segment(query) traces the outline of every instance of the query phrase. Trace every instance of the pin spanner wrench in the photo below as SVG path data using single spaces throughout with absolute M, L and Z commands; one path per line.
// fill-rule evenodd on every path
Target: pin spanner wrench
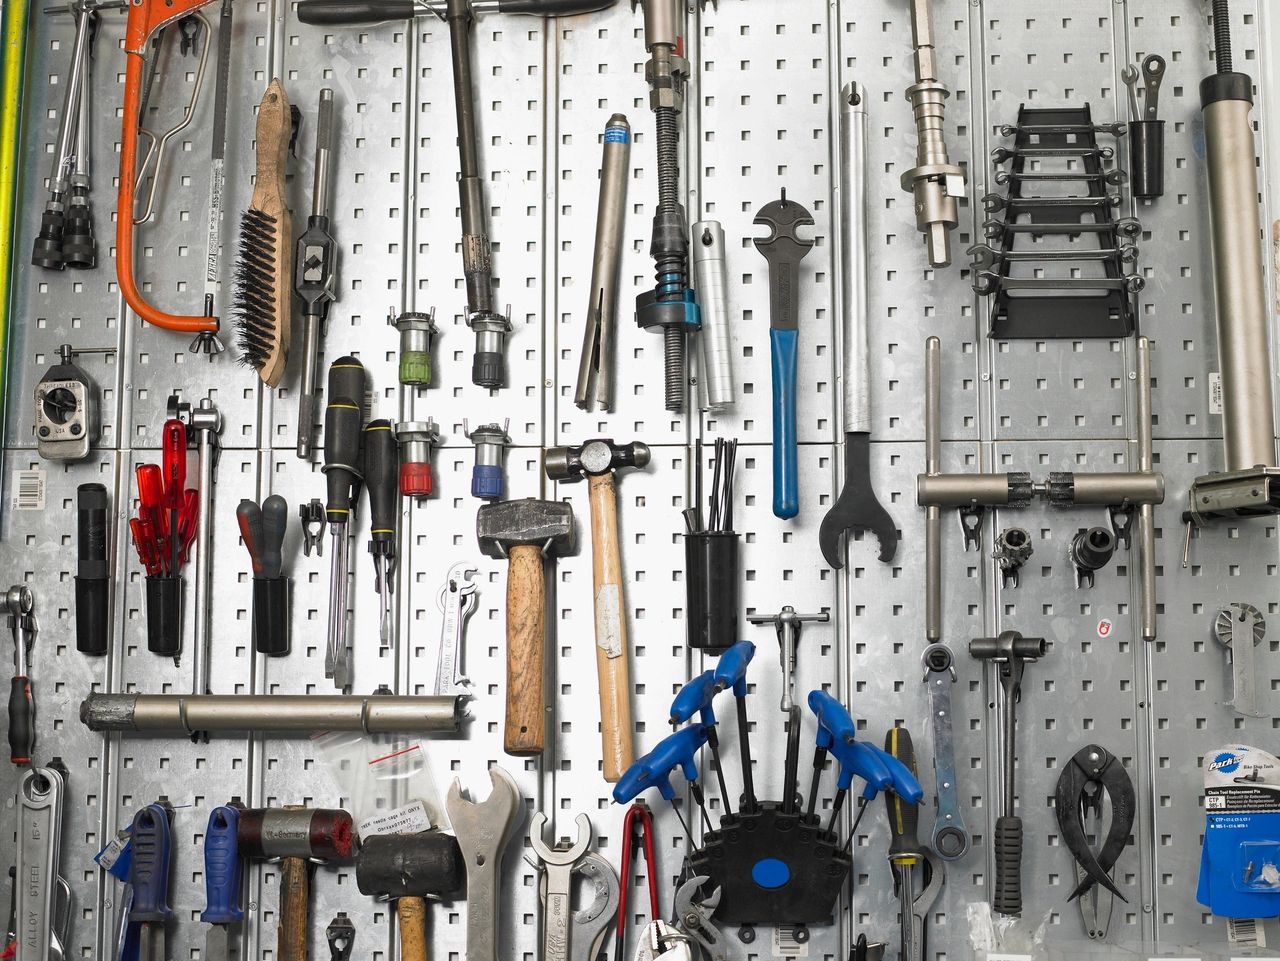
M 18 790 L 19 822 L 16 859 L 18 872 L 17 917 L 16 961 L 57 961 L 64 957 L 64 948 L 71 912 L 71 892 L 68 884 L 59 874 L 60 847 L 65 786 L 63 775 L 54 767 L 28 769 L 23 773 Z
M 569 948 L 569 961 L 597 961 L 602 951 L 605 937 L 617 913 L 621 891 L 618 876 L 608 861 L 595 852 L 589 851 L 573 865 L 572 873 L 582 877 L 589 882 L 594 892 L 592 899 L 585 907 L 572 913 L 573 930 Z M 540 898 L 545 908 L 548 878 L 544 872 L 540 885 Z M 536 867 L 536 863 L 526 858 L 531 865 Z
M 533 817 L 529 838 L 534 853 L 539 859 L 546 878 L 546 886 L 541 961 L 568 961 L 570 948 L 571 924 L 572 875 L 576 864 L 587 852 L 592 839 L 592 826 L 586 814 L 579 814 L 576 819 L 577 839 L 573 844 L 548 847 L 542 836 L 549 819 L 539 811 Z

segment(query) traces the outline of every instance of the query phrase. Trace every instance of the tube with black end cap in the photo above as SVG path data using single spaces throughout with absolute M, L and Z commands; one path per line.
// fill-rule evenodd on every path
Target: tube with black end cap
M 77 529 L 78 563 L 75 581 L 76 619 L 76 643 L 78 652 L 88 655 L 100 656 L 108 653 L 109 625 L 110 566 L 107 554 L 109 527 L 109 500 L 105 485 L 87 482 L 77 488 Z
M 398 532 L 398 490 L 399 470 L 398 449 L 392 425 L 387 419 L 378 419 L 369 422 L 364 431 L 364 454 L 365 480 L 369 495 L 371 521 L 369 549 L 375 568 L 375 585 L 380 601 L 379 636 L 383 648 L 391 646 L 392 622 L 392 600 Z

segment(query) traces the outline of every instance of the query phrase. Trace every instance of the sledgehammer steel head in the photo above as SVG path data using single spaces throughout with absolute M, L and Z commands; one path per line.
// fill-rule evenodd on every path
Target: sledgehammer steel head
M 569 503 L 528 498 L 484 505 L 477 511 L 477 536 L 480 549 L 485 555 L 495 558 L 505 557 L 511 547 L 522 545 L 538 545 L 548 556 L 567 556 L 578 552 L 572 507 Z

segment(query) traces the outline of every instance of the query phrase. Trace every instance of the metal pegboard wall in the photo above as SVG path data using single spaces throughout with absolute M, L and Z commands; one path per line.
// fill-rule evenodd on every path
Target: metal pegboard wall
M 1230 739 L 1266 743 L 1270 720 L 1243 722 L 1222 705 L 1226 661 L 1207 633 L 1213 610 L 1226 600 L 1249 600 L 1275 615 L 1276 525 L 1263 521 L 1199 534 L 1183 569 L 1178 515 L 1189 479 L 1221 462 L 1206 382 L 1216 360 L 1196 84 L 1210 68 L 1207 14 L 1198 0 L 1089 0 L 1066 11 L 1029 10 L 1015 0 L 934 0 L 950 149 L 971 176 L 950 270 L 929 269 L 899 176 L 912 162 L 916 136 L 903 92 L 912 80 L 909 8 L 898 0 L 721 0 L 717 8 L 689 3 L 685 186 L 689 218 L 721 219 L 728 237 L 737 407 L 716 416 L 673 416 L 661 410 L 661 339 L 634 326 L 631 303 L 654 282 L 647 242 L 656 188 L 641 19 L 626 7 L 548 23 L 520 16 L 483 16 L 473 28 L 479 122 L 499 303 L 511 307 L 508 389 L 495 393 L 472 386 L 457 231 L 456 153 L 447 27 L 431 19 L 348 30 L 300 25 L 289 2 L 237 5 L 229 120 L 225 279 L 250 191 L 254 111 L 268 80 L 279 75 L 304 117 L 288 188 L 297 226 L 309 210 L 317 89 L 333 87 L 339 124 L 333 223 L 343 259 L 323 357 L 355 353 L 370 372 L 372 416 L 437 420 L 443 433 L 433 497 L 403 505 L 394 646 L 379 649 L 365 510 L 351 539 L 356 689 L 425 693 L 432 683 L 441 620 L 435 597 L 452 562 L 471 557 L 479 570 L 480 604 L 469 625 L 466 667 L 479 695 L 465 736 L 427 744 L 440 791 L 455 777 L 483 794 L 487 765 L 501 763 L 564 833 L 576 811 L 591 815 L 602 853 L 617 863 L 621 815 L 601 777 L 592 634 L 591 557 L 585 486 L 546 484 L 541 449 L 602 434 L 651 444 L 653 465 L 619 479 L 638 754 L 663 736 L 669 697 L 701 662 L 685 650 L 682 510 L 689 502 L 694 436 L 740 438 L 737 525 L 744 538 L 741 613 L 843 611 L 844 622 L 805 627 L 796 690 L 825 686 L 847 696 L 865 738 L 877 742 L 895 721 L 912 727 L 927 791 L 932 753 L 922 684 L 923 519 L 912 490 L 923 465 L 923 338 L 936 333 L 944 343 L 943 464 L 954 469 L 1120 469 L 1132 459 L 1132 341 L 990 342 L 985 300 L 973 296 L 962 250 L 982 236 L 982 194 L 995 188 L 988 156 L 1019 106 L 1090 102 L 1098 119 L 1124 119 L 1122 67 L 1151 51 L 1168 57 L 1166 197 L 1131 209 L 1142 220 L 1140 325 L 1152 339 L 1158 462 L 1169 494 L 1157 514 L 1162 637 L 1149 647 L 1137 639 L 1135 562 L 1120 554 L 1091 591 L 1075 591 L 1065 547 L 1075 529 L 1105 520 L 1085 512 L 993 512 L 984 527 L 984 552 L 964 554 L 953 515 L 944 521 L 945 637 L 956 651 L 955 729 L 962 809 L 975 840 L 930 913 L 932 959 L 970 957 L 970 911 L 987 898 L 996 738 L 989 676 L 966 654 L 967 639 L 1009 627 L 1055 640 L 1048 657 L 1029 668 L 1018 741 L 1020 810 L 1027 822 L 1027 925 L 1047 919 L 1046 939 L 1078 958 L 1083 929 L 1065 897 L 1071 859 L 1058 842 L 1050 795 L 1061 767 L 1079 745 L 1096 740 L 1119 754 L 1149 805 L 1116 871 L 1131 904 L 1117 906 L 1110 944 L 1221 947 L 1224 930 L 1195 904 L 1203 753 Z M 93 130 L 100 268 L 76 275 L 47 275 L 24 266 L 44 191 L 29 191 L 23 213 L 5 469 L 46 468 L 46 512 L 6 511 L 0 556 L 36 591 L 45 627 L 33 665 L 41 712 L 41 747 L 72 766 L 63 863 L 77 902 L 68 957 L 110 957 L 118 891 L 87 859 L 142 804 L 165 792 L 179 805 L 170 943 L 175 958 L 203 950 L 201 838 L 210 807 L 237 793 L 253 804 L 349 804 L 308 740 L 224 737 L 207 744 L 92 737 L 76 720 L 86 690 L 188 691 L 191 671 L 147 654 L 137 559 L 118 535 L 113 655 L 97 663 L 71 652 L 74 488 L 92 478 L 111 489 L 118 534 L 132 506 L 132 466 L 154 458 L 167 395 L 214 396 L 225 418 L 215 506 L 212 688 L 219 692 L 327 692 L 322 668 L 330 556 L 303 558 L 295 525 L 284 548 L 293 577 L 293 654 L 277 662 L 250 651 L 248 560 L 229 518 L 240 497 L 279 492 L 295 507 L 324 491 L 319 469 L 294 458 L 297 366 L 269 393 L 227 354 L 211 362 L 122 310 L 111 253 L 122 20 L 106 13 L 94 71 L 101 119 Z M 509 495 L 565 497 L 578 513 L 580 552 L 549 569 L 555 591 L 550 748 L 542 766 L 503 755 L 505 568 L 477 551 L 468 478 L 473 456 L 462 427 L 510 418 Z M 875 487 L 903 534 L 897 558 L 881 566 L 870 539 L 853 542 L 847 574 L 823 565 L 815 535 L 840 477 L 833 133 L 834 93 L 856 78 L 869 94 L 870 300 Z M 767 265 L 753 246 L 755 212 L 783 189 L 813 212 L 815 247 L 803 263 L 800 367 L 801 517 L 785 524 L 771 515 Z M 592 254 L 602 126 L 617 111 L 633 125 L 613 413 L 579 411 L 572 402 Z M 140 270 L 160 304 L 196 308 L 211 98 L 205 98 L 162 185 L 159 221 L 142 228 Z M 33 384 L 64 343 L 120 348 L 119 359 L 82 358 L 103 391 L 103 437 L 91 462 L 66 468 L 36 458 L 31 430 Z M 854 934 L 896 940 L 883 813 L 871 810 L 859 828 L 852 881 L 836 926 L 813 929 L 809 957 L 841 959 Z M 46 177 L 72 29 L 64 17 L 35 22 L 24 156 L 33 177 Z M 778 796 L 784 740 L 774 630 L 742 624 L 758 648 L 751 701 L 757 790 Z M 357 894 L 349 866 L 316 872 L 312 937 L 340 909 L 356 919 L 360 953 L 396 957 L 391 911 Z M 437 310 L 433 385 L 401 392 L 388 310 Z M 513 844 L 506 859 L 504 939 L 526 958 L 536 953 L 536 878 Z M 274 955 L 278 875 L 271 865 L 251 871 L 245 957 Z M 1036 551 L 1016 589 L 1002 589 L 987 552 L 998 529 L 1016 523 L 1031 530 Z M 690 839 L 655 798 L 664 900 Z M 465 955 L 465 905 L 432 909 L 433 953 Z M 1257 3 L 1235 2 L 1234 42 L 1258 80 Z M 161 111 L 173 111 L 191 80 L 190 63 L 167 59 Z M 737 737 L 726 730 L 724 757 L 731 792 L 737 785 Z M 768 942 L 745 946 L 729 935 L 730 958 L 769 957 Z M 1280 687 L 1276 642 L 1263 654 L 1269 692 Z

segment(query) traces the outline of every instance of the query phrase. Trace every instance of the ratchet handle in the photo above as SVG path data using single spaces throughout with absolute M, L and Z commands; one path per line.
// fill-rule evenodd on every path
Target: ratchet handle
M 199 919 L 204 923 L 229 925 L 241 920 L 244 914 L 236 902 L 239 896 L 241 867 L 238 851 L 237 836 L 239 809 L 224 805 L 216 808 L 211 812 L 204 841 L 204 853 L 207 907 Z
M 35 715 L 35 703 L 30 679 L 22 675 L 15 675 L 12 679 L 8 708 L 9 730 L 9 740 L 12 764 L 23 765 L 30 763 L 33 752 L 35 737 L 34 721 Z
M 364 465 L 366 486 L 368 490 L 371 519 L 370 539 L 376 544 L 395 544 L 399 465 L 398 460 L 398 447 L 390 422 L 385 419 L 377 419 L 369 422 L 364 431 L 365 443 Z
M 1018 917 L 1022 912 L 1022 898 L 1020 873 L 1023 844 L 1023 827 L 1021 817 L 1003 816 L 997 819 L 995 829 L 995 853 L 996 879 L 992 905 L 999 914 Z
M 798 330 L 770 329 L 773 394 L 773 474 L 774 490 L 773 513 L 782 520 L 797 516 L 799 509 L 796 412 Z
M 131 843 L 133 855 L 130 872 L 130 881 L 133 891 L 133 903 L 128 917 L 131 922 L 153 923 L 165 921 L 171 913 L 167 900 L 171 859 L 171 834 L 167 810 L 156 802 L 145 807 L 136 814 L 133 822 Z
M 892 863 L 913 864 L 921 854 L 921 847 L 918 840 L 918 805 L 894 791 L 885 793 L 891 836 L 889 858 Z M 909 732 L 904 727 L 894 727 L 887 732 L 885 740 L 885 752 L 915 776 L 916 766 L 915 752 Z
M 296 7 L 299 22 L 312 25 L 371 25 L 385 22 L 411 19 L 416 16 L 420 8 L 411 0 L 365 0 L 361 2 L 349 2 L 345 0 L 301 0 Z

